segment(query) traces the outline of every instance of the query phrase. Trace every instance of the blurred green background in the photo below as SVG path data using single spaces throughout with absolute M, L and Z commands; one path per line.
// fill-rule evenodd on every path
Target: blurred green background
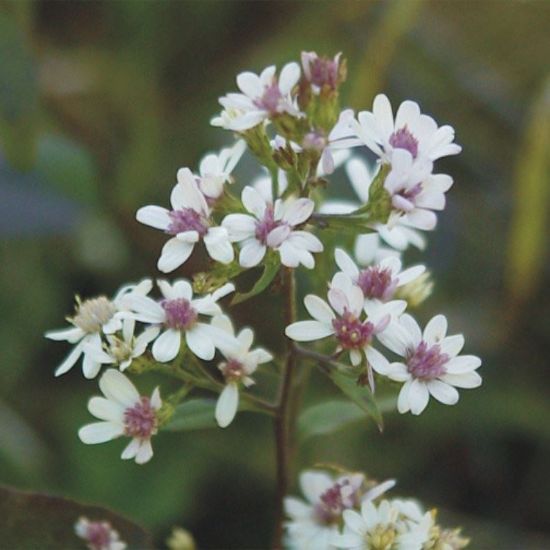
M 387 415 L 383 436 L 372 425 L 356 424 L 343 431 L 306 440 L 297 457 L 300 466 L 327 461 L 366 471 L 378 479 L 398 478 L 397 494 L 412 495 L 441 508 L 449 524 L 461 523 L 474 538 L 473 549 L 550 548 L 550 488 L 548 472 L 550 439 L 549 366 L 550 304 L 547 236 L 549 217 L 550 2 L 541 1 L 261 2 L 26 2 L 0 2 L 0 455 L 0 482 L 105 505 L 149 527 L 160 544 L 173 524 L 184 525 L 194 533 L 201 548 L 267 548 L 272 526 L 274 474 L 271 422 L 244 412 L 228 430 L 166 434 L 155 439 L 155 459 L 141 467 L 120 461 L 122 442 L 92 447 L 79 443 L 76 429 L 92 419 L 86 411 L 86 399 L 97 392 L 97 383 L 84 380 L 78 367 L 58 380 L 52 374 L 69 347 L 42 339 L 44 330 L 64 326 L 63 317 L 72 311 L 73 295 L 112 294 L 121 283 L 152 275 L 164 236 L 134 222 L 135 210 L 143 204 L 165 204 L 179 166 L 196 167 L 203 154 L 231 142 L 231 134 L 209 126 L 219 96 L 234 89 L 235 74 L 297 59 L 303 49 L 331 55 L 342 50 L 350 65 L 342 102 L 356 109 L 369 108 L 376 92 L 386 91 L 394 104 L 411 97 L 440 122 L 453 124 L 464 153 L 437 164 L 456 181 L 424 258 L 436 280 L 435 294 L 418 315 L 423 320 L 440 311 L 448 314 L 452 331 L 466 333 L 468 351 L 484 358 L 482 389 L 462 392 L 459 405 L 448 408 L 433 402 L 421 417 Z M 260 327 L 258 339 L 273 349 L 282 341 L 258 320 L 258 299 L 237 310 L 239 321 Z M 335 392 L 317 375 L 309 385 L 305 402 L 314 403 Z M 255 174 L 254 161 L 246 156 L 235 174 L 244 183 Z M 272 297 L 269 311 L 276 317 L 276 297 Z

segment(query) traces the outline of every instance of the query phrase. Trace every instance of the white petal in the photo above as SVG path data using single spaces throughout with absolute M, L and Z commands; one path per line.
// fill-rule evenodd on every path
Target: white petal
M 305 497 L 310 503 L 315 504 L 319 501 L 321 495 L 333 486 L 334 482 L 330 476 L 324 472 L 305 470 L 300 476 L 300 487 Z
M 208 214 L 209 210 L 207 203 L 196 182 L 195 177 L 189 169 L 183 168 L 178 171 L 178 185 L 174 187 L 172 194 L 171 200 L 176 201 L 177 207 L 174 203 L 174 208 L 190 208 L 200 213 Z
M 462 349 L 465 343 L 463 335 L 452 335 L 444 338 L 440 343 L 441 351 L 451 357 L 454 357 L 458 355 Z
M 453 405 L 457 403 L 459 399 L 459 394 L 457 390 L 453 387 L 441 381 L 437 380 L 434 380 L 427 383 L 428 389 L 432 396 L 440 402 L 447 405 Z
M 428 403 L 429 399 L 429 392 L 427 387 L 425 383 L 415 379 L 412 382 L 410 386 L 408 399 L 409 398 L 410 407 L 412 414 L 419 415 L 426 407 Z
M 99 387 L 107 399 L 114 401 L 126 407 L 132 407 L 140 398 L 138 391 L 130 380 L 126 376 L 115 369 L 108 369 L 101 377 L 99 381 Z
M 116 425 L 110 422 L 99 422 L 86 425 L 79 430 L 78 435 L 82 443 L 91 444 L 103 443 L 116 438 L 122 435 L 124 430 L 122 425 Z
M 128 299 L 131 309 L 135 312 L 134 316 L 136 320 L 147 323 L 162 323 L 165 319 L 165 311 L 160 305 L 160 304 L 148 297 L 139 295 L 135 295 Z
M 263 218 L 266 207 L 266 202 L 259 192 L 254 188 L 250 186 L 246 186 L 242 192 L 241 199 L 246 209 L 256 217 L 256 218 L 261 219 Z
M 394 129 L 394 123 L 391 105 L 388 98 L 384 94 L 380 94 L 375 97 L 373 104 L 373 113 L 376 119 L 377 124 L 384 140 L 388 140 Z
M 360 200 L 364 203 L 368 202 L 370 185 L 373 179 L 373 175 L 370 170 L 367 164 L 364 160 L 357 158 L 351 158 L 346 164 L 346 172 L 355 191 Z
M 233 261 L 234 257 L 234 250 L 229 240 L 229 235 L 227 229 L 220 227 L 211 227 L 203 238 L 207 250 L 211 258 L 223 264 L 227 264 Z
M 309 313 L 315 320 L 319 321 L 324 324 L 330 325 L 330 324 L 335 317 L 334 313 L 328 304 L 323 300 L 315 295 L 309 294 L 304 299 L 304 303 L 306 308 Z
M 364 535 L 367 529 L 365 522 L 363 518 L 360 514 L 355 511 L 351 510 L 345 510 L 343 513 L 343 518 L 346 526 L 355 533 L 360 535 Z
M 232 242 L 239 242 L 248 238 L 255 234 L 256 226 L 256 219 L 250 215 L 240 214 L 229 214 L 222 220 L 222 227 L 226 228 L 229 234 L 229 237 Z
M 179 351 L 181 343 L 181 334 L 179 330 L 169 328 L 158 337 L 153 344 L 152 349 L 153 358 L 160 362 L 168 362 L 174 359 L 177 355 Z
M 101 367 L 101 363 L 93 359 L 91 355 L 85 353 L 83 359 L 82 370 L 85 378 L 92 379 L 96 377 L 99 372 Z
M 242 92 L 251 98 L 255 99 L 261 96 L 263 92 L 263 87 L 259 77 L 255 74 L 251 72 L 246 71 L 241 73 L 237 75 L 237 85 Z
M 193 293 L 192 286 L 188 280 L 184 279 L 178 279 L 173 283 L 172 288 L 172 293 L 170 299 L 184 298 L 189 301 L 192 299 Z M 170 296 L 165 295 L 166 299 Z M 159 286 L 160 288 L 160 281 Z
M 475 356 L 471 355 L 463 355 L 452 358 L 445 366 L 447 373 L 452 374 L 461 374 L 465 373 L 470 372 L 478 368 L 481 364 L 481 359 Z
M 160 327 L 153 326 L 146 329 L 136 338 L 133 349 L 132 356 L 134 358 L 141 356 L 145 351 L 150 342 L 151 342 L 158 336 L 160 331 Z
M 418 265 L 409 268 L 399 273 L 398 277 L 398 286 L 402 286 L 418 278 L 421 274 L 425 272 L 426 268 L 424 265 Z
M 85 333 L 80 328 L 76 327 L 71 327 L 65 329 L 55 330 L 46 332 L 45 335 L 46 338 L 57 341 L 67 341 L 70 343 L 75 343 L 83 337 Z
M 255 239 L 248 239 L 245 243 L 239 254 L 239 262 L 242 267 L 249 268 L 253 267 L 257 265 L 261 262 L 265 255 L 266 251 L 266 246 L 262 244 Z
M 162 252 L 157 264 L 158 269 L 164 273 L 168 273 L 174 270 L 183 264 L 189 257 L 193 251 L 194 245 L 187 242 L 180 241 L 176 238 L 171 238 L 163 247 Z
M 359 270 L 357 266 L 350 256 L 343 250 L 338 247 L 335 251 L 335 260 L 338 267 L 347 275 L 353 279 L 359 274 Z
M 402 129 L 404 126 L 408 126 L 408 129 L 411 130 L 411 126 L 415 124 L 420 115 L 420 110 L 419 105 L 415 102 L 408 100 L 402 102 L 396 114 L 395 124 L 395 128 L 398 130 Z
M 141 208 L 137 211 L 136 216 L 137 221 L 144 224 L 158 229 L 165 230 L 170 226 L 171 222 L 168 210 L 159 206 L 150 205 Z
M 287 222 L 292 226 L 298 225 L 306 221 L 312 214 L 314 207 L 314 203 L 312 200 L 305 198 L 301 198 L 291 202 L 291 203 L 285 206 L 285 210 L 282 219 Z
M 59 376 L 69 371 L 74 365 L 77 361 L 81 355 L 83 351 L 83 343 L 81 342 L 74 347 L 69 354 L 61 364 L 55 371 L 55 376 Z
M 482 383 L 482 378 L 478 373 L 474 371 L 470 371 L 462 374 L 446 374 L 441 376 L 441 380 L 456 387 L 470 389 L 479 387 Z
M 298 64 L 294 62 L 292 62 L 285 65 L 281 71 L 279 78 L 279 89 L 282 95 L 285 96 L 289 94 L 294 86 L 296 85 L 300 77 L 300 68 Z
M 410 409 L 409 393 L 412 382 L 410 379 L 402 387 L 399 394 L 398 399 L 397 405 L 399 413 L 403 414 L 409 411 Z
M 286 327 L 285 332 L 286 336 L 297 341 L 312 341 L 324 338 L 334 333 L 332 326 L 316 321 L 301 321 L 292 324 Z
M 220 395 L 217 401 L 215 413 L 215 417 L 217 422 L 220 427 L 225 428 L 231 423 L 235 416 L 238 408 L 239 394 L 238 386 L 234 383 L 230 383 L 225 386 Z
M 153 451 L 150 439 L 140 440 L 140 445 L 135 458 L 135 462 L 140 465 L 146 463 L 151 459 L 153 455 Z
M 123 451 L 121 455 L 121 459 L 126 460 L 133 459 L 137 454 L 139 450 L 140 446 L 140 440 L 136 438 L 133 438 Z
M 366 356 L 369 363 L 376 372 L 383 375 L 387 374 L 390 368 L 390 365 L 387 359 L 378 351 L 371 346 L 369 346 L 366 351 Z
M 202 323 L 197 323 L 191 330 L 186 331 L 186 343 L 190 350 L 198 357 L 204 360 L 212 360 L 215 354 L 215 346 L 212 340 L 211 333 L 207 330 L 209 326 Z
M 107 399 L 103 397 L 92 397 L 88 403 L 88 409 L 90 413 L 101 420 L 110 421 L 116 424 L 123 424 L 123 419 L 125 407 L 121 404 Z
M 447 331 L 447 320 L 445 316 L 440 314 L 441 315 L 437 315 L 430 320 L 426 326 L 423 333 L 423 337 L 427 344 L 432 345 L 438 343 L 445 338 Z

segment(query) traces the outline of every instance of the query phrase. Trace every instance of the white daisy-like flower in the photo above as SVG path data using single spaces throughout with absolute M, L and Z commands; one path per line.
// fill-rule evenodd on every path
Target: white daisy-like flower
M 140 208 L 137 212 L 136 217 L 139 222 L 161 230 L 172 236 L 163 247 L 157 266 L 160 271 L 167 273 L 173 271 L 187 261 L 193 251 L 196 243 L 202 239 L 208 253 L 212 259 L 224 264 L 230 263 L 234 257 L 234 250 L 229 240 L 227 231 L 222 227 L 214 226 L 210 214 L 210 209 L 204 196 L 201 192 L 191 171 L 187 168 L 183 168 L 178 171 L 178 182 L 173 188 L 170 199 L 172 210 L 157 206 L 151 205 Z
M 129 367 L 134 359 L 144 354 L 149 343 L 153 341 L 158 335 L 161 330 L 159 326 L 153 326 L 146 328 L 138 337 L 134 336 L 135 326 L 135 319 L 127 317 L 122 320 L 122 327 L 120 334 L 106 335 L 107 344 L 100 348 L 95 347 L 88 344 L 84 346 L 84 352 L 90 356 L 96 362 L 102 364 L 113 364 L 118 366 L 121 372 Z
M 226 360 L 218 365 L 226 384 L 218 399 L 215 412 L 216 421 L 220 427 L 225 428 L 232 422 L 238 409 L 239 399 L 239 384 L 249 387 L 255 383 L 251 376 L 259 365 L 270 361 L 274 358 L 270 353 L 261 348 L 250 350 L 254 337 L 253 331 L 249 328 L 244 328 L 236 335 L 230 319 L 225 315 L 218 315 L 212 319 L 212 326 L 217 327 L 228 334 L 231 338 L 227 342 L 223 342 L 218 346 Z
M 252 215 L 242 214 L 229 214 L 222 222 L 222 227 L 228 230 L 230 241 L 242 243 L 239 259 L 241 266 L 249 268 L 257 265 L 263 260 L 268 248 L 275 250 L 279 253 L 282 264 L 288 267 L 296 267 L 300 264 L 311 270 L 315 264 L 313 254 L 323 251 L 323 245 L 319 239 L 307 231 L 294 229 L 306 222 L 310 217 L 314 208 L 314 202 L 307 198 L 300 198 L 290 197 L 284 201 L 280 199 L 273 201 L 270 189 L 264 189 L 263 193 L 256 188 L 247 185 L 242 192 L 241 199 L 246 209 Z
M 352 366 L 360 365 L 364 353 L 370 363 L 372 354 L 382 355 L 372 348 L 374 335 L 378 336 L 387 329 L 393 317 L 402 314 L 406 307 L 406 302 L 402 300 L 394 300 L 384 304 L 373 301 L 366 301 L 360 288 L 344 273 L 340 272 L 334 276 L 328 294 L 329 304 L 315 295 L 307 295 L 304 300 L 305 307 L 314 320 L 298 321 L 286 327 L 285 334 L 293 340 L 304 342 L 313 341 L 331 336 L 335 337 L 337 344 L 336 352 L 348 350 Z M 366 319 L 362 316 L 366 312 Z
M 212 120 L 213 125 L 238 132 L 242 132 L 252 128 L 274 116 L 286 113 L 296 117 L 301 115 L 296 103 L 296 99 L 292 95 L 292 91 L 300 79 L 300 66 L 293 62 L 285 65 L 277 79 L 275 66 L 269 66 L 258 75 L 252 72 L 242 72 L 237 77 L 237 85 L 242 93 L 230 93 L 218 100 L 224 109 L 220 115 Z
M 45 333 L 46 338 L 59 341 L 66 341 L 74 345 L 72 350 L 55 372 L 55 376 L 59 376 L 69 371 L 84 353 L 82 366 L 84 376 L 90 379 L 96 377 L 102 365 L 92 357 L 85 349 L 89 351 L 93 349 L 101 351 L 102 347 L 102 335 L 112 334 L 122 327 L 121 313 L 127 311 L 129 307 L 129 301 L 134 296 L 144 296 L 152 289 L 152 280 L 146 279 L 135 285 L 128 285 L 121 288 L 112 300 L 104 296 L 82 301 L 77 297 L 75 316 L 66 319 L 73 325 L 65 329 L 50 331 Z
M 205 156 L 201 161 L 199 168 L 199 187 L 201 192 L 209 199 L 216 199 L 221 196 L 223 192 L 224 184 L 232 182 L 231 174 L 246 149 L 246 142 L 243 140 L 239 140 L 231 147 L 222 149 L 218 154 L 212 153 Z
M 396 257 L 387 257 L 378 262 L 373 265 L 360 269 L 353 260 L 344 250 L 337 248 L 335 251 L 335 259 L 338 266 L 352 281 L 356 285 L 361 289 L 366 300 L 378 300 L 384 302 L 391 300 L 394 296 L 398 288 L 415 280 L 425 272 L 425 265 L 420 265 L 414 266 L 402 271 L 402 267 L 401 260 Z
M 380 354 L 374 354 L 369 360 L 375 371 L 396 381 L 404 383 L 398 396 L 398 409 L 400 413 L 410 412 L 415 415 L 420 414 L 427 406 L 430 394 L 443 404 L 455 405 L 460 397 L 456 388 L 475 388 L 480 386 L 482 382 L 481 376 L 475 371 L 481 364 L 481 359 L 472 355 L 458 355 L 464 346 L 464 337 L 460 335 L 447 336 L 447 318 L 441 314 L 433 317 L 422 331 L 412 316 L 405 314 L 392 323 L 392 328 L 378 337 L 385 346 L 402 357 L 404 361 L 391 363 Z
M 288 547 L 297 550 L 333 550 L 335 546 L 330 541 L 338 532 L 343 511 L 359 505 L 363 494 L 364 475 L 360 474 L 341 476 L 336 479 L 324 471 L 303 471 L 300 477 L 300 486 L 306 501 L 295 497 L 286 497 L 284 503 L 285 513 L 291 519 L 285 523 Z
M 224 331 L 200 320 L 200 315 L 212 317 L 222 313 L 220 307 L 216 302 L 223 297 L 234 291 L 234 285 L 229 282 L 212 293 L 193 299 L 192 285 L 186 280 L 180 279 L 171 284 L 163 280 L 158 280 L 158 285 L 164 298 L 159 301 L 143 296 L 136 296 L 131 300 L 132 317 L 138 321 L 162 327 L 163 331 L 155 340 L 152 347 L 153 358 L 160 362 L 167 362 L 173 360 L 179 352 L 183 335 L 189 349 L 198 357 L 204 360 L 210 360 L 214 357 L 216 347 L 223 344 L 231 346 L 230 338 Z
M 87 518 L 82 516 L 77 521 L 74 527 L 76 535 L 84 540 L 89 550 L 123 550 L 128 546 L 125 542 L 121 540 L 118 532 L 113 529 L 109 521 L 91 521 Z
M 419 105 L 415 102 L 408 100 L 401 103 L 394 118 L 390 101 L 384 94 L 379 94 L 374 99 L 372 112 L 364 111 L 359 113 L 356 120 L 350 120 L 350 127 L 358 138 L 381 159 L 382 163 L 392 163 L 393 152 L 399 150 L 408 152 L 415 162 L 434 161 L 442 157 L 460 153 L 461 147 L 454 142 L 455 131 L 449 124 L 439 127 L 432 117 L 421 113 Z
M 121 455 L 121 459 L 135 459 L 135 463 L 142 464 L 150 460 L 153 454 L 150 438 L 158 432 L 158 412 L 162 405 L 158 386 L 153 392 L 150 398 L 146 396 L 141 396 L 133 384 L 126 376 L 116 369 L 108 369 L 100 378 L 99 385 L 104 397 L 92 397 L 88 404 L 88 411 L 102 421 L 84 426 L 79 430 L 78 435 L 82 442 L 89 444 L 103 443 L 122 436 L 133 438 Z

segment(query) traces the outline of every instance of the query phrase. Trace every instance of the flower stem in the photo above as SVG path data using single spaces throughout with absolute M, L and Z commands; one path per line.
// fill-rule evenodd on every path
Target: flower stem
M 282 548 L 284 513 L 284 499 L 287 493 L 291 458 L 292 440 L 294 428 L 294 420 L 289 414 L 292 401 L 291 396 L 293 374 L 295 369 L 296 357 L 292 343 L 288 339 L 287 344 L 287 355 L 283 370 L 275 422 L 276 467 L 277 471 L 276 527 L 273 548 L 278 550 Z M 296 318 L 296 287 L 294 271 L 290 269 L 285 269 L 284 274 L 285 320 L 285 327 L 294 322 Z

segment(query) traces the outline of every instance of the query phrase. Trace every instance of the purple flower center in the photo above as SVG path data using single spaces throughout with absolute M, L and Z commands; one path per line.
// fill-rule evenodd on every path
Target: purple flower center
M 156 411 L 152 406 L 148 397 L 142 396 L 138 402 L 132 407 L 126 409 L 124 413 L 124 431 L 125 435 L 142 439 L 146 439 L 156 432 L 157 424 Z
M 403 189 L 395 193 L 392 198 L 392 203 L 393 207 L 399 210 L 406 212 L 413 210 L 415 206 L 416 198 L 422 191 L 422 185 L 423 184 L 419 183 L 408 189 Z
M 416 158 L 418 154 L 418 141 L 405 125 L 404 127 L 399 130 L 392 133 L 389 139 L 389 143 L 395 148 L 405 149 L 411 154 L 413 158 Z
M 435 344 L 429 347 L 427 343 L 422 340 L 415 350 L 411 351 L 407 357 L 407 370 L 413 377 L 425 381 L 429 381 L 438 378 L 446 373 L 445 365 L 450 359 L 448 355 L 441 352 L 440 344 Z
M 325 85 L 329 86 L 333 90 L 336 88 L 338 79 L 338 62 L 334 60 L 324 57 L 316 57 L 309 62 L 309 79 L 311 83 L 321 88 Z
M 202 237 L 208 232 L 208 222 L 205 217 L 191 208 L 182 208 L 182 209 L 170 211 L 169 215 L 171 222 L 166 231 L 168 234 L 175 235 L 182 232 L 191 231 L 196 231 Z
M 235 382 L 241 380 L 245 374 L 244 367 L 241 362 L 234 359 L 230 359 L 225 363 L 221 366 L 221 370 L 226 382 Z
M 108 522 L 91 522 L 87 525 L 85 537 L 91 550 L 105 550 L 110 548 L 111 538 L 111 528 Z
M 256 222 L 255 236 L 258 241 L 265 245 L 267 241 L 267 237 L 272 230 L 284 224 L 283 222 L 274 219 L 274 209 L 272 205 L 267 205 L 264 214 L 263 219 Z
M 163 300 L 160 304 L 164 310 L 166 315 L 165 324 L 171 328 L 181 330 L 189 330 L 197 320 L 198 314 L 187 299 L 183 298 L 176 298 L 178 299 L 167 300 Z
M 368 267 L 360 272 L 357 278 L 357 284 L 361 289 L 366 298 L 379 299 L 384 301 L 388 300 L 392 297 L 397 285 L 397 280 L 392 279 L 392 271 L 388 268 L 382 269 L 378 267 Z
M 319 522 L 325 524 L 330 524 L 338 522 L 344 510 L 353 507 L 359 503 L 359 495 L 358 491 L 359 487 L 354 486 L 348 478 L 341 481 L 337 482 L 320 496 L 320 500 L 315 506 L 315 514 Z
M 333 320 L 332 325 L 335 331 L 335 335 L 343 349 L 362 349 L 371 341 L 375 328 L 371 322 L 362 322 L 353 314 L 346 309 L 342 316 Z
M 254 101 L 254 104 L 259 108 L 264 110 L 273 115 L 279 112 L 280 103 L 283 98 L 276 79 L 273 79 L 272 83 L 266 87 L 262 96 Z

